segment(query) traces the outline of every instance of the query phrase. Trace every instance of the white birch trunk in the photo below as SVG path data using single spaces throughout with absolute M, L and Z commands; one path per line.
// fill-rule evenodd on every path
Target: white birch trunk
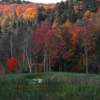
M 32 71 L 30 61 L 29 57 L 28 56 L 28 52 L 26 47 L 26 56 L 28 64 L 30 74 Z

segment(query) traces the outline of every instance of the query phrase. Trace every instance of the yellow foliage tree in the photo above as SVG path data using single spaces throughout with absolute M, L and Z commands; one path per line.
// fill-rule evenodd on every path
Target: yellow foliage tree
M 34 8 L 31 7 L 27 8 L 23 14 L 23 19 L 29 19 L 29 20 L 37 16 L 38 15 L 37 8 Z

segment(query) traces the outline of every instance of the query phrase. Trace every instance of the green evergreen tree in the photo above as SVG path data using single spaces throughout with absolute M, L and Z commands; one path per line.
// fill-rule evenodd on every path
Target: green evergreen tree
M 87 9 L 93 12 L 96 12 L 96 5 L 95 0 L 84 0 L 85 5 Z

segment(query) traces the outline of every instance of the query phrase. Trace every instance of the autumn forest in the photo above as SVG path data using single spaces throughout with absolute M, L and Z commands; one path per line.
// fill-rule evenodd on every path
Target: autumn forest
M 2 0 L 0 3 L 0 74 L 7 73 L 18 73 L 39 72 L 48 72 L 55 71 L 60 72 L 58 71 L 67 72 L 92 73 L 100 73 L 100 1 L 98 0 L 66 0 L 64 3 L 63 1 L 59 3 L 55 4 L 39 4 L 28 2 L 21 2 L 20 0 L 16 0 L 16 2 L 8 2 Z M 7 0 L 7 1 L 11 1 L 12 0 Z

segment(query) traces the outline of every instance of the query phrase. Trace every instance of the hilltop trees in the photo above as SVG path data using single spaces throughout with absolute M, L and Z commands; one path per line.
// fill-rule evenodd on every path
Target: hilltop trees
M 13 3 L 17 2 L 15 3 L 21 3 L 23 1 L 21 0 L 0 0 L 3 2 Z

